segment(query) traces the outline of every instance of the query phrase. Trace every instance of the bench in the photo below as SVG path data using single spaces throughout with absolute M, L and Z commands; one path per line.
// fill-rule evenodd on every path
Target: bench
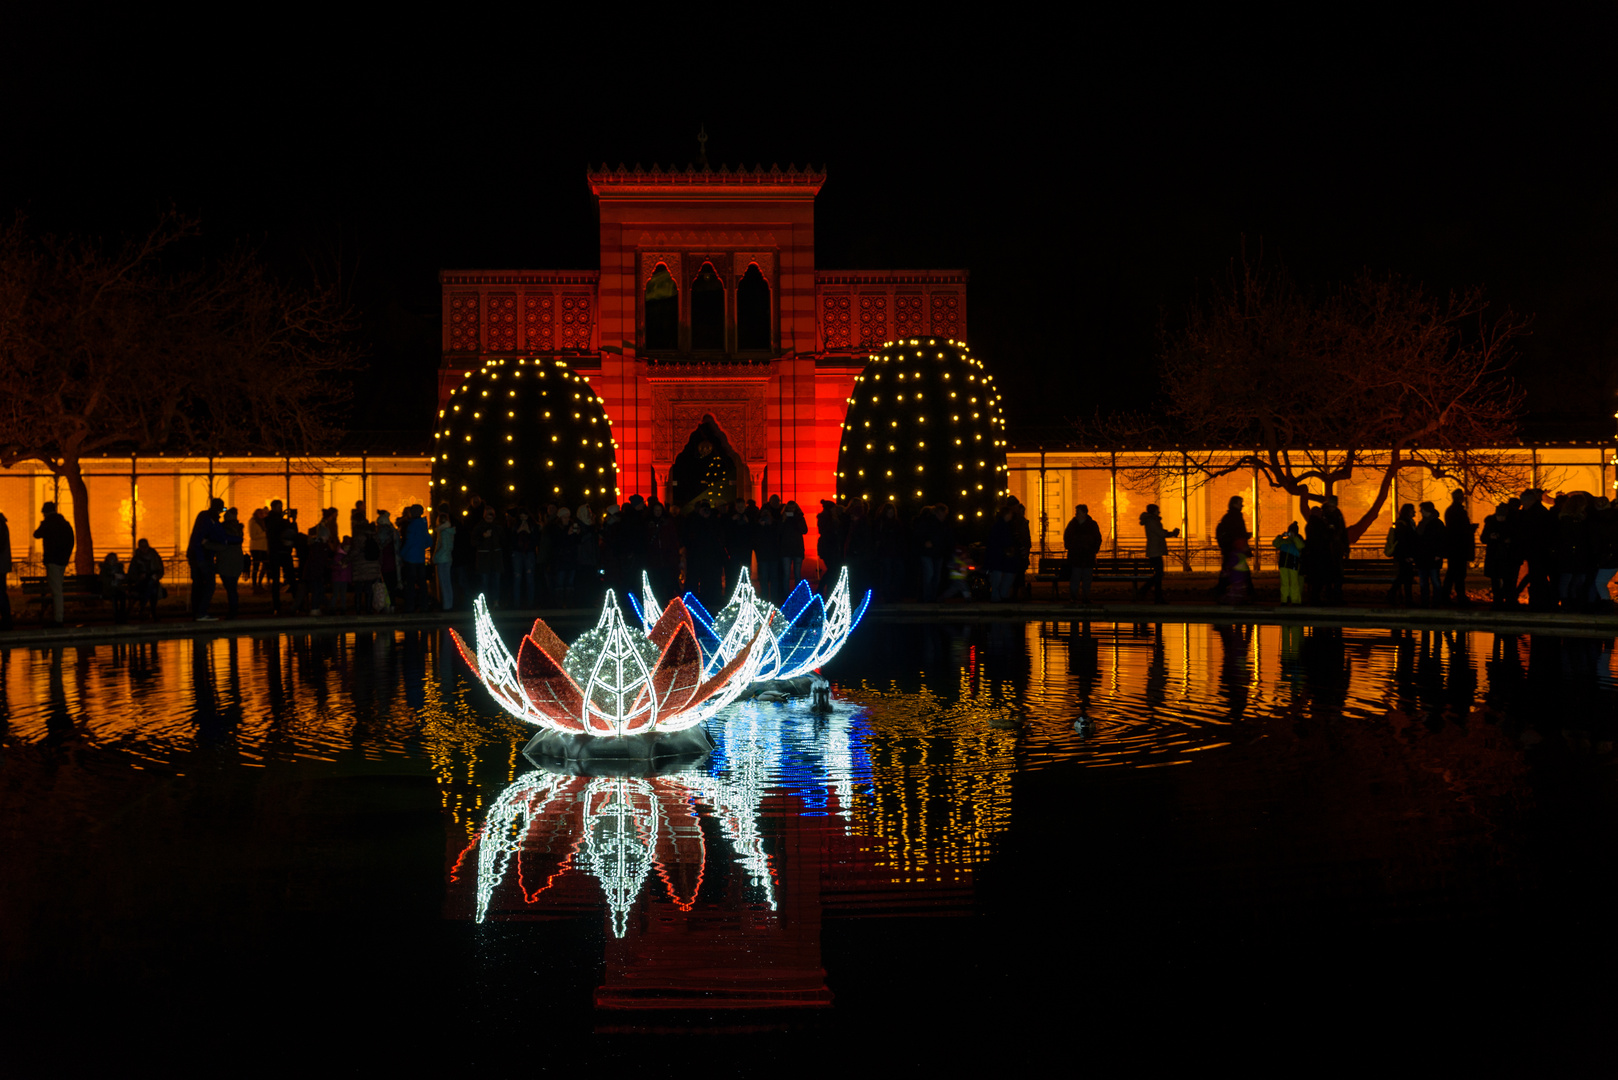
M 1156 574 L 1157 570 L 1146 557 L 1098 557 L 1094 560 L 1092 583 L 1115 581 L 1129 582 L 1137 586 L 1152 579 Z M 1052 584 L 1052 599 L 1059 598 L 1062 582 L 1070 582 L 1069 558 L 1063 556 L 1039 556 L 1034 580 L 1041 581 L 1049 580 Z
M 89 600 L 99 603 L 102 599 L 101 579 L 99 574 L 80 575 L 76 574 L 63 574 L 63 591 L 64 603 L 75 600 Z M 53 601 L 48 576 L 25 576 L 21 578 L 23 593 L 29 605 L 37 603 L 40 607 L 40 620 L 44 621 Z
M 1387 558 L 1350 558 L 1342 561 L 1341 566 L 1344 585 L 1361 584 L 1391 585 L 1396 581 L 1399 570 L 1398 560 Z

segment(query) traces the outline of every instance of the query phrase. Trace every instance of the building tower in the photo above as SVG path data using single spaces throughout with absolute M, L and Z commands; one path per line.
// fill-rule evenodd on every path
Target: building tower
M 633 494 L 685 503 L 679 480 L 690 473 L 680 455 L 701 442 L 729 457 L 738 495 L 763 501 L 773 494 L 800 502 L 812 524 L 820 499 L 834 497 L 839 435 L 854 381 L 873 350 L 892 338 L 929 334 L 958 340 L 966 337 L 966 271 L 820 271 L 815 264 L 814 202 L 826 178 L 823 172 L 790 168 L 603 168 L 586 174 L 600 214 L 600 263 L 598 271 L 446 270 L 440 273 L 443 313 L 440 407 L 464 373 L 490 357 L 563 357 L 602 397 L 617 441 L 621 500 Z

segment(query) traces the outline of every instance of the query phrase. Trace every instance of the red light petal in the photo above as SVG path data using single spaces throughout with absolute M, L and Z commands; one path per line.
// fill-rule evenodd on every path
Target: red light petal
M 463 660 L 478 679 L 482 682 L 482 676 L 476 660 L 476 654 L 452 627 L 449 633 Z
M 565 659 L 570 647 L 541 619 L 536 619 L 528 636 L 533 639 L 536 645 L 559 664 Z
M 702 653 L 688 620 L 677 625 L 652 674 L 651 682 L 658 699 L 660 716 L 673 716 L 685 710 L 699 689 L 701 681 Z
M 686 709 L 694 708 L 718 691 L 747 660 L 762 634 L 767 633 L 768 627 L 763 625 L 746 647 L 738 651 L 737 655 L 709 680 L 703 682 L 686 706 Z
M 661 655 L 669 644 L 679 627 L 683 625 L 694 633 L 694 628 L 689 611 L 680 598 L 674 598 L 669 602 L 648 636 Z
M 518 655 L 518 674 L 534 708 L 559 727 L 568 731 L 581 732 L 585 730 L 582 720 L 583 708 L 583 692 L 558 663 L 530 637 L 524 637 Z

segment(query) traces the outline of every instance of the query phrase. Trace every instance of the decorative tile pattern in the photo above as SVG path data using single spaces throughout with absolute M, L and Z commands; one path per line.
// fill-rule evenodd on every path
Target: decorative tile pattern
M 925 331 L 923 298 L 919 295 L 895 296 L 895 338 L 903 338 L 922 335 Z
M 449 301 L 449 352 L 478 352 L 480 346 L 479 323 L 479 294 L 475 292 L 460 292 L 451 294 Z
M 495 353 L 514 353 L 517 349 L 517 298 L 515 293 L 493 293 L 488 296 L 487 335 L 488 351 Z
M 964 335 L 964 326 L 960 316 L 960 304 L 959 295 L 952 293 L 934 293 L 931 297 L 931 335 L 954 340 L 960 340 Z
M 524 297 L 524 316 L 526 349 L 531 352 L 549 352 L 555 350 L 554 313 L 555 300 L 551 294 L 538 294 L 530 293 Z
M 848 349 L 851 345 L 851 298 L 845 295 L 825 297 L 823 302 L 822 323 L 822 334 L 826 349 Z
M 585 296 L 564 296 L 561 301 L 561 347 L 568 349 L 590 349 L 592 322 L 590 297 Z
M 888 297 L 884 294 L 865 294 L 860 297 L 860 324 L 859 343 L 861 347 L 878 347 L 888 339 Z

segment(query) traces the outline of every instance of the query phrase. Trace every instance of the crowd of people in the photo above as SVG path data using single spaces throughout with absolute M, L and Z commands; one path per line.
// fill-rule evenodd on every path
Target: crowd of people
M 306 527 L 278 500 L 244 518 L 217 497 L 195 518 L 185 550 L 192 619 L 210 622 L 215 590 L 224 589 L 227 619 L 239 613 L 241 583 L 268 597 L 272 613 L 332 614 L 464 610 L 479 593 L 493 606 L 520 609 L 595 604 L 603 587 L 638 594 L 643 573 L 661 598 L 689 591 L 709 610 L 719 610 L 747 567 L 759 596 L 780 604 L 803 576 L 809 522 L 796 501 L 697 500 L 688 511 L 637 495 L 620 504 L 497 508 L 474 495 L 464 508 L 408 506 L 397 517 L 356 504 L 344 523 L 334 507 Z M 1402 505 L 1382 549 L 1394 581 L 1386 593 L 1389 604 L 1468 605 L 1467 574 L 1481 547 L 1494 607 L 1516 606 L 1524 595 L 1531 610 L 1611 610 L 1608 587 L 1618 571 L 1618 503 L 1580 491 L 1553 498 L 1532 488 L 1500 505 L 1478 528 L 1469 519 L 1466 492 L 1456 490 L 1442 514 L 1432 502 Z M 973 569 L 985 571 L 990 602 L 1004 602 L 1025 594 L 1033 544 L 1026 508 L 1010 496 L 991 519 L 982 548 L 969 550 L 947 505 L 925 506 L 906 520 L 896 506 L 823 500 L 815 522 L 821 588 L 829 590 L 846 567 L 855 593 L 871 588 L 880 600 L 969 598 Z M 1335 496 L 1312 500 L 1306 518 L 1272 540 L 1284 604 L 1341 604 L 1352 535 Z M 128 563 L 109 551 L 99 565 L 100 594 L 112 602 L 115 619 L 155 618 L 168 583 L 166 560 L 142 538 Z M 1253 537 L 1240 496 L 1232 498 L 1214 531 L 1221 569 L 1211 592 L 1221 601 L 1242 602 L 1252 597 Z M 1087 602 L 1103 534 L 1086 506 L 1079 505 L 1064 531 L 1073 602 Z M 63 581 L 75 547 L 72 526 L 47 502 L 38 529 L 55 623 L 63 619 Z M 1140 514 L 1146 569 L 1135 594 L 1163 602 L 1164 561 L 1180 529 L 1166 530 L 1156 504 Z M 0 557 L 10 571 L 9 526 L 0 514 Z M 0 589 L 0 628 L 11 625 L 10 604 Z
M 1466 606 L 1471 603 L 1466 578 L 1482 544 L 1484 576 L 1489 580 L 1491 606 L 1499 610 L 1523 605 L 1535 611 L 1595 612 L 1613 609 L 1608 586 L 1618 570 L 1618 509 L 1609 498 L 1582 492 L 1559 494 L 1548 502 L 1544 490 L 1532 488 L 1503 502 L 1478 526 L 1470 519 L 1467 492 L 1456 489 L 1442 512 L 1432 501 L 1402 504 L 1384 542 L 1383 557 L 1392 561 L 1394 577 L 1385 597 L 1389 606 Z M 1296 523 L 1273 542 L 1282 562 L 1283 602 L 1300 603 L 1303 583 L 1312 602 L 1340 602 L 1350 534 L 1334 497 L 1312 508 L 1301 533 Z
M 1532 488 L 1498 505 L 1479 527 L 1470 520 L 1467 492 L 1456 489 L 1443 512 L 1432 502 L 1402 504 L 1381 552 L 1392 578 L 1385 598 L 1389 605 L 1419 606 L 1471 605 L 1466 578 L 1482 547 L 1484 576 L 1489 579 L 1491 604 L 1497 610 L 1524 605 L 1535 611 L 1601 612 L 1615 608 L 1608 587 L 1618 571 L 1618 505 L 1607 497 L 1581 492 L 1559 494 L 1547 502 L 1547 492 Z M 1282 604 L 1341 604 L 1353 536 L 1335 495 L 1312 501 L 1303 524 L 1295 521 L 1273 541 Z M 1234 496 L 1213 532 L 1219 556 L 1219 575 L 1211 591 L 1218 601 L 1239 603 L 1252 599 L 1252 537 L 1241 496 Z M 1100 529 L 1081 504 L 1064 533 L 1074 602 L 1088 602 L 1093 567 L 1102 544 Z M 1137 586 L 1137 595 L 1165 602 L 1162 586 L 1169 539 L 1180 536 L 1179 529 L 1165 530 L 1158 506 L 1149 504 L 1140 516 L 1148 578 Z

